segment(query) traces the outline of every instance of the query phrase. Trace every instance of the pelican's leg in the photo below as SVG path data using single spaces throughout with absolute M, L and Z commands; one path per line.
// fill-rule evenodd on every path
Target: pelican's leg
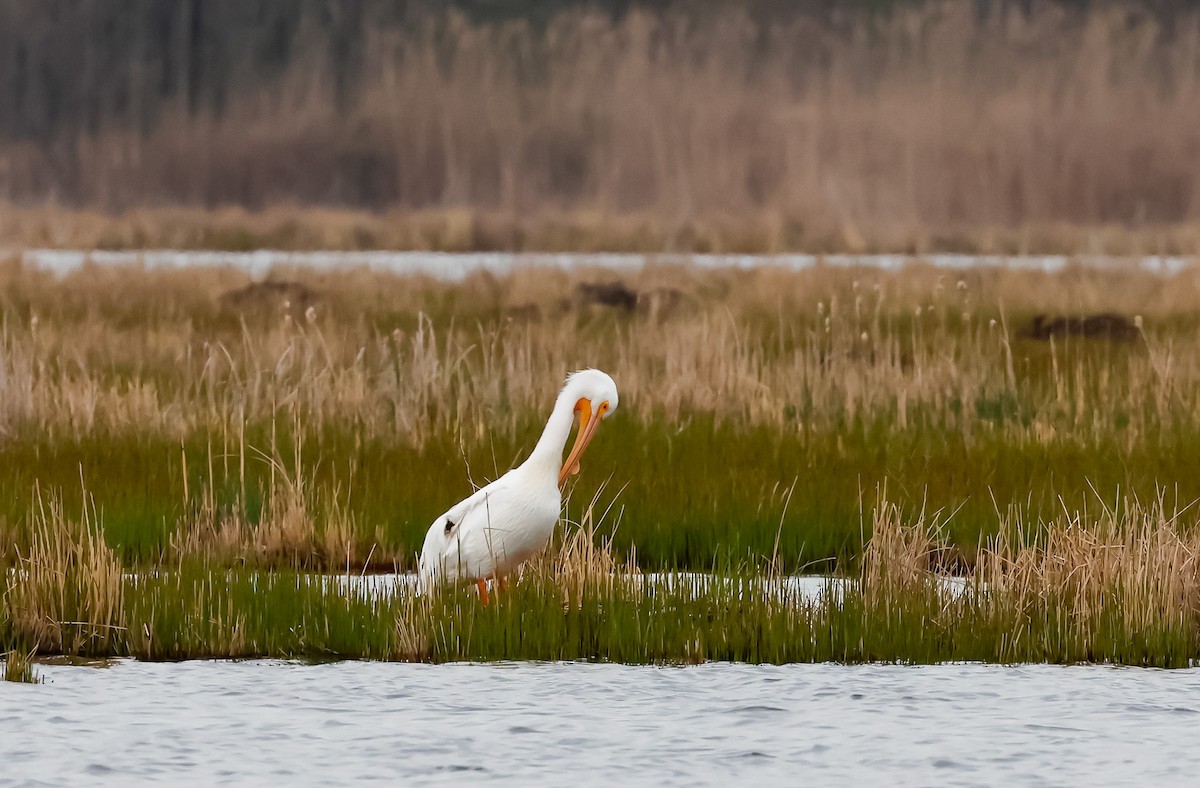
M 483 605 L 487 605 L 490 603 L 490 599 L 487 586 L 487 582 L 485 579 L 481 579 L 476 582 L 479 593 L 480 600 Z
M 501 575 L 496 578 L 496 582 L 498 590 L 503 592 L 507 592 L 508 586 L 506 576 Z

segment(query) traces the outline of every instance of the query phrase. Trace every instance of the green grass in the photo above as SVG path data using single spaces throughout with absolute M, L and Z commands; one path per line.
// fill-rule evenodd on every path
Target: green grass
M 1184 503 L 1200 497 L 1200 426 L 1183 423 L 1128 439 L 1115 429 L 1082 442 L 1069 437 L 1045 442 L 1016 442 L 1003 432 L 966 432 L 932 426 L 895 427 L 882 419 L 857 418 L 835 432 L 782 431 L 767 427 L 741 427 L 700 416 L 679 424 L 647 424 L 617 417 L 608 422 L 588 453 L 574 498 L 587 501 L 602 484 L 601 501 L 617 500 L 608 522 L 619 554 L 635 549 L 640 566 L 649 569 L 708 569 L 719 559 L 764 561 L 777 552 L 787 570 L 822 570 L 854 561 L 869 530 L 862 519 L 883 490 L 908 512 L 944 510 L 949 538 L 966 553 L 1000 526 L 998 512 L 1015 503 L 1029 522 L 1097 506 L 1096 493 L 1110 500 L 1119 492 L 1148 501 L 1168 482 L 1170 496 Z M 11 492 L 0 501 L 0 518 L 14 525 L 19 547 L 29 519 L 35 489 L 60 492 L 69 511 L 79 509 L 84 489 L 103 516 L 106 539 L 127 565 L 148 566 L 157 563 L 179 523 L 191 516 L 211 481 L 218 506 L 234 509 L 242 495 L 238 458 L 214 456 L 209 480 L 210 435 L 197 434 L 181 444 L 153 438 L 93 434 L 74 440 L 16 436 L 0 444 L 0 487 Z M 320 522 L 332 500 L 348 511 L 363 541 L 384 540 L 375 557 L 409 570 L 429 523 L 449 505 L 469 493 L 467 466 L 477 484 L 494 477 L 529 450 L 540 426 L 530 423 L 519 441 L 502 434 L 461 454 L 451 435 L 418 448 L 362 435 L 352 427 L 303 436 L 300 471 L 316 491 L 313 517 Z M 256 521 L 271 490 L 269 463 L 248 451 L 245 509 Z M 248 431 L 247 444 L 270 454 L 271 430 L 265 426 Z M 282 426 L 276 432 L 276 453 L 290 459 L 294 437 Z M 186 499 L 183 465 L 185 452 L 188 466 Z M 320 567 L 316 558 L 301 565 Z
M 908 521 L 895 505 L 883 503 L 870 514 L 874 528 L 856 572 L 825 581 L 824 594 L 804 595 L 786 577 L 744 561 L 715 561 L 712 573 L 647 576 L 619 565 L 588 527 L 568 533 L 547 557 L 532 561 L 507 589 L 495 589 L 488 605 L 470 588 L 448 588 L 433 596 L 417 596 L 403 580 L 384 592 L 337 576 L 277 568 L 259 571 L 199 557 L 128 573 L 103 541 L 103 524 L 94 509 L 75 520 L 52 499 L 41 506 L 28 551 L 13 570 L 0 574 L 0 652 L 78 658 L 133 657 L 149 660 L 262 657 L 420 661 L 597 660 L 636 664 L 683 664 L 707 661 L 782 663 L 818 661 L 936 663 L 947 661 L 1105 663 L 1181 667 L 1200 659 L 1200 586 L 1194 561 L 1200 535 L 1176 530 L 1174 514 L 1160 504 L 1106 512 L 1095 520 L 1053 525 L 1039 545 L 1004 536 L 988 544 L 963 581 L 950 585 L 935 566 L 943 541 L 937 516 Z
M 521 582 L 486 607 L 469 591 L 447 593 L 430 604 L 401 592 L 379 596 L 344 590 L 306 575 L 283 571 L 261 573 L 188 565 L 175 571 L 125 580 L 123 626 L 110 638 L 63 638 L 76 644 L 68 654 L 87 657 L 131 656 L 149 660 L 259 657 L 420 661 L 597 660 L 636 664 L 681 664 L 715 660 L 775 664 L 816 661 L 933 663 L 964 660 L 996 662 L 1099 662 L 1181 668 L 1200 656 L 1196 633 L 1183 625 L 1134 626 L 1117 598 L 1081 619 L 1065 598 L 1036 598 L 1020 605 L 979 595 L 950 596 L 932 580 L 889 593 L 883 601 L 852 585 L 815 601 L 785 594 L 755 573 L 734 572 L 699 587 L 684 578 L 643 592 L 635 582 L 587 583 L 564 603 L 564 589 L 543 577 Z M 10 626 L 0 631 L 6 649 L 28 649 L 31 644 Z

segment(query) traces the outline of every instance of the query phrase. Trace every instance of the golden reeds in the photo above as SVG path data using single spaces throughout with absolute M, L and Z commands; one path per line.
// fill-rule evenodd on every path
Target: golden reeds
M 227 308 L 219 298 L 245 279 L 229 271 L 150 272 L 91 268 L 60 279 L 11 265 L 0 276 L 6 327 L 0 350 L 0 432 L 34 429 L 44 434 L 137 433 L 177 440 L 201 428 L 222 434 L 221 457 L 238 456 L 245 426 L 284 415 L 310 429 L 349 421 L 376 435 L 420 445 L 447 430 L 512 430 L 526 413 L 539 413 L 566 369 L 595 364 L 611 371 L 632 403 L 629 417 L 647 422 L 709 412 L 720 421 L 804 431 L 826 431 L 837 417 L 889 411 L 901 427 L 922 407 L 957 422 L 964 432 L 986 427 L 973 408 L 950 414 L 945 405 L 1029 394 L 1037 402 L 1032 421 L 1008 420 L 1002 426 L 1036 442 L 1049 434 L 1080 438 L 1093 428 L 1091 408 L 1128 409 L 1135 435 L 1141 419 L 1200 418 L 1200 354 L 1177 340 L 1200 301 L 1200 285 L 1194 272 L 1167 277 L 1149 273 L 1068 271 L 1056 274 L 988 270 L 957 274 L 916 267 L 899 274 L 824 268 L 795 273 L 769 269 L 733 274 L 649 268 L 624 280 L 632 288 L 650 294 L 673 281 L 674 300 L 656 313 L 631 313 L 628 331 L 605 317 L 625 314 L 581 301 L 576 286 L 598 275 L 531 270 L 500 278 L 481 273 L 456 286 L 413 276 L 348 272 L 338 275 L 295 272 L 318 295 L 300 320 L 269 297 L 248 307 Z M 1084 341 L 1062 336 L 1043 345 L 1024 344 L 1017 359 L 1011 348 L 1032 312 L 1075 313 L 1118 311 L 1147 329 L 1102 357 L 1076 352 Z M 1044 390 L 1040 359 L 1050 353 L 1053 391 Z M 433 319 L 425 310 L 451 300 L 456 306 Z
M 1102 505 L 1100 517 L 1086 518 L 1081 513 L 1070 513 L 1037 530 L 1042 533 L 1033 545 L 1019 543 L 1017 535 L 1026 528 L 1011 526 L 979 555 L 974 577 L 977 589 L 993 604 L 1026 610 L 1030 600 L 1048 600 L 1062 608 L 1080 628 L 1094 627 L 1101 612 L 1116 606 L 1126 624 L 1137 631 L 1167 625 L 1200 635 L 1200 534 L 1194 526 L 1195 511 L 1171 511 L 1162 498 L 1147 505 L 1132 499 L 1111 507 Z
M 1 678 L 5 681 L 21 683 L 39 683 L 41 680 L 33 666 L 33 662 L 36 652 L 26 652 L 15 650 L 11 650 L 0 655 L 4 662 L 4 669 Z
M 68 518 L 59 501 L 40 499 L 31 532 L 28 552 L 20 556 L 5 601 L 11 638 L 40 652 L 58 654 L 103 653 L 122 638 L 124 584 L 121 566 L 104 540 L 94 509 L 85 508 L 79 520 Z

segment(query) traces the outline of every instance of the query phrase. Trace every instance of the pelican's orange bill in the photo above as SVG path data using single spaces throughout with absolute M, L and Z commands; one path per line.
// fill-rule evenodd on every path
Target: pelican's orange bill
M 575 405 L 575 412 L 579 413 L 579 426 L 576 440 L 560 472 L 559 479 L 559 486 L 563 487 L 570 476 L 579 473 L 580 467 L 580 458 L 593 437 L 605 412 L 608 408 L 608 401 L 601 403 L 597 413 L 593 415 L 590 399 L 580 398 Z

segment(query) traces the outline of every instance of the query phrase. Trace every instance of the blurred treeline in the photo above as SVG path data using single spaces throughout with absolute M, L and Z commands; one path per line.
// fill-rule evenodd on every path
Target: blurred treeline
M 556 15 L 584 10 L 608 15 L 615 22 L 635 8 L 699 22 L 739 9 L 765 28 L 799 18 L 816 21 L 829 29 L 848 31 L 900 9 L 929 4 L 922 0 L 532 0 L 123 0 L 114 3 L 104 0 L 3 0 L 0 4 L 0 134 L 7 138 L 43 139 L 48 135 L 85 131 L 93 134 L 117 123 L 150 130 L 166 109 L 184 106 L 191 112 L 221 112 L 237 94 L 272 83 L 291 68 L 321 62 L 341 97 L 348 98 L 363 82 L 370 39 L 381 31 L 411 29 L 436 18 L 459 14 L 476 24 L 528 23 L 532 29 L 542 28 Z M 1169 18 L 1200 4 L 1193 0 L 1134 0 L 1121 4 L 1129 13 Z M 1033 13 L 1034 0 L 962 0 L 980 14 Z M 1048 4 L 1081 12 L 1107 4 L 1085 0 L 1051 0 Z
M 927 0 L 706 0 L 597 2 L 334 0 L 0 0 L 0 201 L 120 210 L 147 205 L 328 205 L 375 209 L 458 209 L 525 216 L 567 211 L 653 216 L 665 223 L 769 213 L 797 239 L 871 226 L 966 228 L 1052 223 L 1140 225 L 1200 219 L 1200 13 L 1194 0 Z

